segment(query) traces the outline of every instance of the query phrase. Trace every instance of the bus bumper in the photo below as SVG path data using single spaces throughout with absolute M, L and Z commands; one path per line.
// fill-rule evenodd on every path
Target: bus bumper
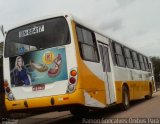
M 56 106 L 64 106 L 76 104 L 82 105 L 86 104 L 84 103 L 84 99 L 83 90 L 81 89 L 76 89 L 74 93 L 68 94 L 59 95 L 43 97 L 37 98 L 33 98 L 20 100 L 16 100 L 10 101 L 6 98 L 5 99 L 5 104 L 7 111 L 14 111 L 31 109 L 48 108 L 56 108 Z

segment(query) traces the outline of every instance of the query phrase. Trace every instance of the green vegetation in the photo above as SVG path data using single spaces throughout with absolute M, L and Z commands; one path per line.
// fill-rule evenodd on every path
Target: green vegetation
M 152 62 L 153 66 L 154 73 L 155 81 L 157 86 L 160 86 L 160 57 L 151 57 Z

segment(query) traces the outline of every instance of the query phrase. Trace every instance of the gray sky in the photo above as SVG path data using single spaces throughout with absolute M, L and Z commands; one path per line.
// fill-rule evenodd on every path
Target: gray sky
M 149 56 L 160 56 L 160 15 L 159 17 L 160 9 L 160 0 L 0 0 L 0 24 L 3 24 L 6 30 L 24 21 L 32 19 L 39 17 L 61 12 L 67 12 L 75 15 L 83 21 L 85 21 L 89 23 L 108 36 L 112 37 L 145 54 Z M 0 33 L 0 40 L 4 40 L 3 39 Z

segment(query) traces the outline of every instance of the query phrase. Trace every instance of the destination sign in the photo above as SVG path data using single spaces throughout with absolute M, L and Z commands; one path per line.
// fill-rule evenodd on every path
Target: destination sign
M 44 32 L 44 25 L 40 25 L 42 26 L 35 26 L 32 28 L 24 30 L 19 32 L 19 38 L 25 37 L 31 35 L 37 34 L 43 32 Z

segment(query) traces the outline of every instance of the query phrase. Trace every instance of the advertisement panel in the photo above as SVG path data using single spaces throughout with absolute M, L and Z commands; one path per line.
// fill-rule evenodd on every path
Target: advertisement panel
M 27 86 L 40 84 L 53 83 L 56 81 L 66 80 L 68 79 L 67 70 L 66 55 L 65 48 L 50 48 L 44 50 L 34 51 L 21 55 L 10 58 L 10 67 L 11 85 L 12 87 L 23 86 Z M 23 47 L 20 51 L 22 51 Z

